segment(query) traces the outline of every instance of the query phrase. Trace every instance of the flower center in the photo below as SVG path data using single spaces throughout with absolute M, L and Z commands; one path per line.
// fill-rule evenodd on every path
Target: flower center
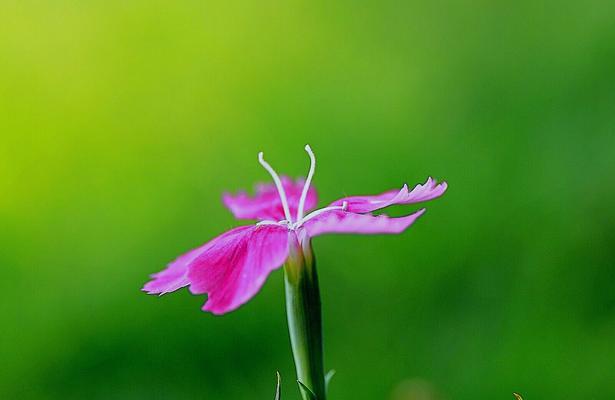
M 296 230 L 305 222 L 327 211 L 336 210 L 341 210 L 345 211 L 347 207 L 347 202 L 343 202 L 342 206 L 332 206 L 316 210 L 304 216 L 305 203 L 311 182 L 315 171 L 316 161 L 315 156 L 310 146 L 306 144 L 305 149 L 310 159 L 310 166 L 307 178 L 304 184 L 298 206 L 295 223 L 292 219 L 286 194 L 280 178 L 273 168 L 264 160 L 263 151 L 258 154 L 259 163 L 267 170 L 272 177 L 276 187 L 283 207 L 284 213 L 286 219 L 277 222 L 269 220 L 261 221 L 257 225 L 274 225 L 286 226 L 292 230 Z

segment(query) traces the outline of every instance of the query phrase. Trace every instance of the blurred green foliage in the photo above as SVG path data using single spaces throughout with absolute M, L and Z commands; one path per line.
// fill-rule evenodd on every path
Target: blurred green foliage
M 412 379 L 426 382 L 446 399 L 510 399 L 516 390 L 529 399 L 611 399 L 615 397 L 615 166 L 615 6 L 605 1 L 437 2 L 345 2 L 61 1 L 5 0 L 0 3 L 0 352 L 0 399 L 264 399 L 273 397 L 276 370 L 281 370 L 284 399 L 298 399 L 285 321 L 281 272 L 273 273 L 261 293 L 243 308 L 222 318 L 199 312 L 204 299 L 183 291 L 159 299 L 139 292 L 144 280 L 176 256 L 237 224 L 220 203 L 221 192 L 249 187 L 268 176 L 255 160 L 261 149 L 275 168 L 294 176 L 303 175 L 309 164 L 302 145 L 310 142 L 319 160 L 315 181 L 323 204 L 346 194 L 374 193 L 434 176 L 449 181 L 450 189 L 411 230 L 400 236 L 327 236 L 314 240 L 323 296 L 327 367 L 338 371 L 330 387 L 331 399 L 398 399 L 399 385 Z M 398 207 L 393 214 L 409 213 L 413 207 Z

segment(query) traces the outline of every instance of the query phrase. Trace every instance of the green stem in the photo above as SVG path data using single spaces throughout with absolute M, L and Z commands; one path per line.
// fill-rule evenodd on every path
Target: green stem
M 309 239 L 305 239 L 301 244 L 294 234 L 291 234 L 290 254 L 284 268 L 287 318 L 292 348 L 298 380 L 314 394 L 316 400 L 325 400 L 325 382 L 323 360 L 322 327 L 321 304 L 316 269 Z M 312 400 L 310 393 L 302 389 L 302 396 L 304 400 Z

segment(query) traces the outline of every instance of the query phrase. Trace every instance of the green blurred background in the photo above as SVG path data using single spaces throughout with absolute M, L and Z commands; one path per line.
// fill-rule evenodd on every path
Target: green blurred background
M 297 177 L 308 170 L 303 144 L 311 143 L 319 162 L 315 179 L 322 205 L 345 194 L 375 193 L 432 176 L 449 181 L 449 193 L 428 206 L 428 214 L 400 236 L 325 236 L 314 240 L 323 293 L 327 367 L 338 371 L 330 389 L 330 399 L 417 400 L 426 384 L 444 399 L 512 399 L 511 391 L 519 391 L 528 399 L 614 399 L 615 386 L 615 5 L 606 1 L 496 2 L 347 2 L 57 1 L 5 0 L 0 3 L 0 373 L 0 399 L 272 399 L 275 370 L 281 370 L 285 399 L 298 399 L 285 322 L 282 272 L 273 273 L 259 296 L 239 310 L 220 318 L 199 311 L 204 299 L 184 291 L 159 298 L 139 292 L 144 281 L 174 257 L 237 224 L 219 201 L 222 191 L 244 189 L 269 178 L 255 158 L 261 149 L 276 169 Z M 400 207 L 391 211 L 399 216 L 417 207 Z

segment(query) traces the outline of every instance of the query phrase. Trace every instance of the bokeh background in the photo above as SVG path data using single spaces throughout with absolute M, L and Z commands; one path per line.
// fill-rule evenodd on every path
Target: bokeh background
M 327 367 L 338 370 L 329 392 L 332 399 L 511 399 L 514 390 L 531 399 L 613 399 L 615 393 L 615 7 L 606 1 L 424 2 L 71 1 L 4 0 L 0 10 L 0 399 L 272 399 L 275 370 L 282 371 L 284 399 L 298 399 L 286 328 L 281 270 L 271 275 L 261 294 L 240 310 L 220 318 L 199 311 L 204 299 L 184 291 L 159 298 L 139 292 L 147 277 L 179 254 L 238 224 L 219 202 L 222 191 L 244 189 L 269 178 L 255 158 L 260 149 L 277 169 L 293 176 L 304 175 L 309 165 L 302 146 L 310 142 L 319 160 L 315 181 L 322 204 L 346 194 L 366 194 L 424 181 L 428 175 L 450 182 L 446 196 L 428 205 L 428 213 L 405 234 L 397 236 L 326 236 L 314 240 L 323 294 Z M 390 211 L 399 216 L 417 207 L 398 207 Z

